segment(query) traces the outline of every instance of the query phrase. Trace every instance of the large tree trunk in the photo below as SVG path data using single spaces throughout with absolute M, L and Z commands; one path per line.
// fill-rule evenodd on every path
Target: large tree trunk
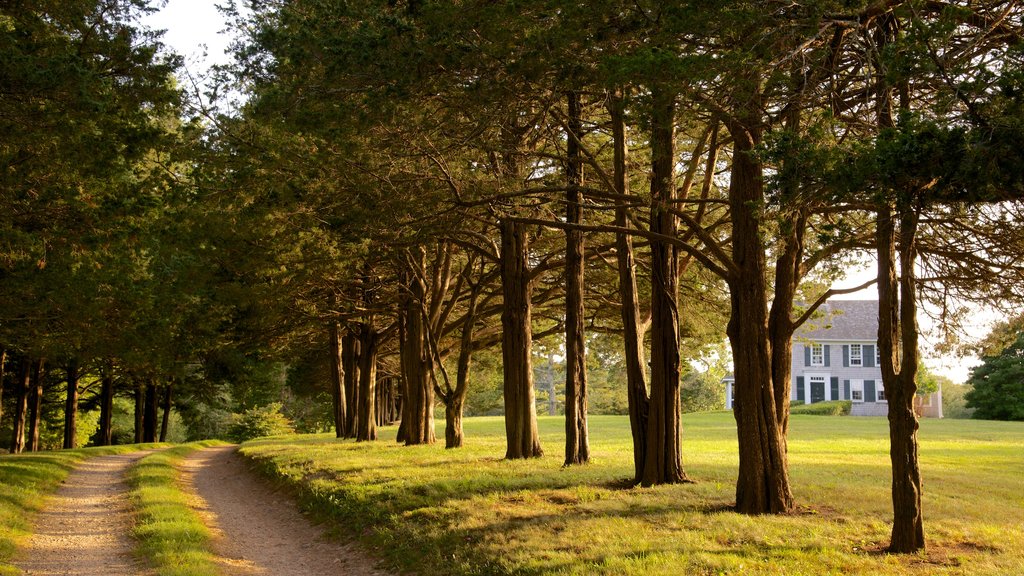
M 134 384 L 134 443 L 138 444 L 143 442 L 144 434 L 144 416 L 145 406 L 144 389 L 140 382 L 136 381 Z
M 919 358 L 915 284 L 916 236 L 918 214 L 913 207 L 905 204 L 899 208 L 899 279 L 897 283 L 895 255 L 897 232 L 893 214 L 887 207 L 880 209 L 877 217 L 876 236 L 878 263 L 879 325 L 878 343 L 883 384 L 888 404 L 892 474 L 892 497 L 894 518 L 889 551 L 896 553 L 912 553 L 925 548 L 921 494 L 921 476 L 919 464 L 917 435 L 918 421 L 912 405 L 917 391 L 916 375 Z
M 342 358 L 342 347 L 340 327 L 337 321 L 333 319 L 329 321 L 328 332 L 330 364 L 330 372 L 329 383 L 332 400 L 333 415 L 336 438 L 344 438 L 348 430 L 347 415 L 348 417 L 347 398 L 345 387 L 345 368 Z M 332 295 L 332 309 L 335 300 Z
M 159 442 L 167 442 L 167 438 L 169 426 L 169 421 L 172 404 L 172 389 L 173 385 L 170 381 L 165 387 L 162 405 L 162 414 L 159 438 Z
M 501 222 L 501 276 L 503 292 L 502 337 L 505 421 L 507 445 L 506 458 L 511 459 L 540 457 L 543 453 L 539 440 L 536 414 L 531 352 L 532 344 L 530 285 L 528 265 L 529 243 L 523 226 L 510 219 Z
M 44 360 L 40 358 L 33 363 L 30 402 L 30 408 L 29 451 L 40 451 L 40 439 L 43 397 L 44 393 L 43 381 L 45 377 Z
M 626 371 L 629 413 L 633 444 L 634 468 L 634 482 L 641 482 L 646 459 L 649 400 L 644 369 L 644 354 L 633 244 L 630 234 L 621 233 L 616 236 L 617 263 L 624 345 L 624 360 Z M 612 125 L 614 155 L 613 159 L 614 171 L 613 175 L 617 193 L 625 196 L 629 195 L 627 160 L 628 151 L 624 110 L 625 106 L 622 93 L 617 90 L 608 101 Z M 615 211 L 615 226 L 625 229 L 630 226 L 624 197 Z
M 112 376 L 108 373 L 105 370 L 101 377 L 100 408 L 99 431 L 99 446 L 108 446 L 112 444 L 112 423 L 113 409 L 114 385 Z
M 151 380 L 146 384 L 145 391 L 143 425 L 143 442 L 149 443 L 156 442 L 157 436 L 157 426 L 159 399 L 158 390 L 155 381 Z
M 648 417 L 647 444 L 641 484 L 645 486 L 676 483 L 689 481 L 683 469 L 681 455 L 679 318 L 677 305 L 678 295 L 678 260 L 677 249 L 669 244 L 655 241 L 651 245 L 652 266 L 651 381 Z M 651 136 L 651 232 L 674 238 L 677 230 L 676 218 L 670 211 L 675 194 L 674 167 L 676 160 L 674 155 L 675 95 L 660 87 L 652 89 Z
M 359 420 L 359 391 L 360 385 L 359 362 L 360 342 L 349 329 L 342 338 L 342 362 L 347 415 L 346 416 L 347 426 L 344 436 L 350 438 L 356 438 Z
M 420 247 L 410 254 L 410 265 L 414 268 L 405 274 L 406 292 L 401 299 L 400 330 L 400 359 L 402 370 L 404 390 L 403 399 L 402 440 L 406 445 L 431 444 L 435 441 L 434 422 L 434 394 L 428 362 L 433 362 L 428 353 L 424 309 L 424 300 L 426 296 L 426 287 L 423 277 L 426 252 Z
M 64 428 L 63 449 L 72 449 L 77 447 L 77 422 L 79 393 L 78 389 L 79 377 L 79 365 L 77 359 L 72 359 L 69 363 L 67 369 L 67 385 Z
M 566 314 L 565 326 L 566 372 L 566 397 L 565 424 L 566 430 L 565 465 L 583 464 L 589 462 L 589 444 L 587 418 L 588 409 L 584 323 L 585 319 L 584 296 L 584 236 L 582 231 L 570 228 L 566 230 L 565 298 Z M 568 112 L 567 161 L 566 223 L 570 225 L 581 225 L 583 220 L 583 165 L 579 142 L 582 132 L 581 105 L 579 92 L 571 92 L 568 97 Z
M 10 452 L 16 454 L 21 453 L 25 448 L 25 439 L 26 423 L 28 412 L 28 403 L 30 391 L 31 361 L 28 356 L 22 356 L 19 360 L 18 374 L 16 380 L 16 396 L 13 421 L 13 437 Z
M 357 428 L 355 437 L 357 441 L 369 441 L 376 440 L 377 434 L 375 412 L 375 400 L 376 372 L 378 335 L 372 324 L 368 322 L 361 326 L 359 336 L 359 380 Z
M 772 355 L 769 338 L 766 284 L 767 276 L 766 258 L 762 244 L 761 213 L 765 200 L 762 168 L 754 153 L 761 137 L 758 121 L 760 105 L 757 98 L 752 98 L 750 117 L 744 122 L 735 121 L 729 126 L 735 142 L 729 193 L 730 210 L 733 224 L 732 242 L 735 271 L 730 277 L 731 315 L 727 330 L 733 351 L 736 399 L 734 414 L 737 424 L 740 462 L 736 493 L 736 510 L 748 514 L 781 513 L 790 511 L 794 504 L 789 482 L 785 440 L 776 411 L 775 394 L 772 377 Z

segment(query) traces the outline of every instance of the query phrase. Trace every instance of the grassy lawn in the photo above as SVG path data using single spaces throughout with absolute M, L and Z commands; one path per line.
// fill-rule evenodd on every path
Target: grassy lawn
M 138 543 L 137 551 L 146 558 L 160 576 L 200 576 L 217 574 L 216 559 L 210 550 L 210 531 L 189 504 L 191 496 L 182 490 L 178 465 L 188 454 L 205 447 L 224 444 L 218 441 L 206 441 L 182 445 L 147 456 L 135 464 L 128 472 L 128 481 L 132 488 L 131 495 L 136 514 L 134 533 Z
M 382 430 L 382 441 L 358 444 L 324 435 L 281 437 L 246 443 L 242 450 L 262 470 L 299 488 L 305 506 L 339 525 L 340 534 L 357 535 L 393 567 L 425 574 L 817 574 L 1024 574 L 1024 424 L 955 420 L 923 420 L 920 434 L 928 553 L 904 558 L 880 553 L 888 540 L 890 511 L 887 422 L 880 418 L 793 416 L 790 447 L 792 480 L 800 511 L 784 517 L 748 517 L 726 511 L 733 501 L 737 460 L 735 429 L 731 413 L 689 415 L 684 418 L 684 466 L 697 484 L 642 489 L 621 487 L 631 473 L 630 439 L 626 417 L 591 417 L 592 464 L 584 467 L 562 469 L 562 419 L 541 417 L 542 442 L 549 455 L 534 461 L 504 462 L 503 422 L 498 418 L 467 419 L 467 448 L 447 452 L 442 446 L 404 447 L 393 443 L 394 428 Z
M 158 444 L 145 444 L 60 451 L 53 451 L 0 456 L 0 574 L 21 574 L 10 563 L 17 549 L 31 534 L 32 518 L 45 504 L 45 497 L 56 490 L 78 462 L 90 457 L 129 452 L 163 446 Z

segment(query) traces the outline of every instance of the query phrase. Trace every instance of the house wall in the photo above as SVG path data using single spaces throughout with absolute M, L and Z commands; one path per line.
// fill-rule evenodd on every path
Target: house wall
M 874 342 L 870 341 L 820 341 L 824 348 L 824 366 L 809 365 L 809 342 L 794 342 L 792 362 L 793 385 L 791 391 L 791 401 L 800 401 L 810 403 L 807 393 L 811 376 L 824 376 L 826 380 L 826 400 L 850 400 L 851 387 L 848 383 L 855 380 L 873 383 L 873 388 L 876 392 L 875 397 L 865 399 L 866 403 L 877 399 L 877 390 L 881 390 L 881 372 L 876 362 Z M 863 366 L 849 366 L 848 349 L 844 355 L 844 345 L 859 344 L 864 348 Z M 838 397 L 833 397 L 833 381 L 838 383 Z

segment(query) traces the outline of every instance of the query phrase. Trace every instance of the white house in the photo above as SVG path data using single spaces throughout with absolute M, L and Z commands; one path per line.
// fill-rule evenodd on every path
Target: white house
M 791 402 L 802 404 L 836 400 L 852 400 L 851 415 L 874 416 L 886 416 L 888 409 L 883 388 L 877 344 L 878 302 L 873 300 L 832 300 L 823 305 L 815 316 L 801 327 L 794 336 L 792 366 Z M 941 394 L 940 390 L 920 399 L 918 409 L 920 415 L 942 418 Z M 734 393 L 732 375 L 725 378 L 726 388 L 726 407 L 732 408 Z

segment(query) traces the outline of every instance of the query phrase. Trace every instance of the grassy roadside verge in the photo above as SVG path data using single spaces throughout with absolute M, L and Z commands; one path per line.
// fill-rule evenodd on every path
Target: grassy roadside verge
M 75 450 L 26 453 L 18 455 L 5 455 L 0 458 L 0 574 L 20 574 L 10 563 L 19 545 L 23 544 L 31 534 L 32 519 L 45 503 L 45 497 L 55 492 L 77 463 L 91 457 L 131 452 L 164 446 L 159 444 L 143 444 L 122 446 L 87 448 Z
M 221 441 L 205 441 L 181 445 L 147 456 L 136 463 L 128 472 L 128 481 L 131 487 L 131 499 L 135 508 L 136 522 L 134 533 L 137 542 L 136 551 L 148 560 L 159 576 L 201 576 L 217 574 L 215 559 L 209 548 L 210 533 L 200 517 L 189 505 L 189 495 L 182 489 L 178 465 L 190 453 L 206 447 L 222 445 Z
M 789 446 L 791 478 L 800 509 L 791 515 L 752 517 L 731 513 L 737 462 L 735 425 L 731 413 L 685 415 L 683 464 L 697 484 L 626 489 L 621 481 L 631 475 L 632 461 L 628 420 L 623 417 L 590 417 L 591 465 L 562 469 L 563 420 L 541 417 L 541 441 L 548 454 L 532 461 L 504 461 L 504 426 L 499 418 L 466 419 L 467 447 L 449 452 L 438 446 L 403 447 L 387 439 L 369 444 L 335 440 L 329 435 L 279 437 L 248 442 L 240 450 L 261 472 L 296 489 L 303 506 L 336 525 L 341 533 L 356 537 L 393 568 L 430 575 L 597 575 L 756 574 L 1000 575 L 1024 573 L 1024 459 L 1024 423 L 923 420 L 920 433 L 928 552 L 896 557 L 880 553 L 888 540 L 890 524 L 888 433 L 885 418 L 793 416 Z M 381 438 L 393 438 L 394 428 L 381 430 Z

